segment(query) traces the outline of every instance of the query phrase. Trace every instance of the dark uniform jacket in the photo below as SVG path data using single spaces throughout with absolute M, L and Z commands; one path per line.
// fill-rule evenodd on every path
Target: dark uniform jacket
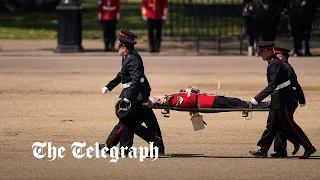
M 146 102 L 148 101 L 148 97 L 146 89 L 145 83 L 144 83 L 146 79 L 144 79 L 145 75 L 144 74 L 144 68 L 142 60 L 140 56 L 138 56 L 133 52 L 129 52 L 127 55 L 122 58 L 122 66 L 121 70 L 114 79 L 109 82 L 106 86 L 110 91 L 114 88 L 120 83 L 125 84 L 131 83 L 129 87 L 123 89 L 119 97 L 120 98 L 126 98 L 130 100 L 130 101 L 135 100 Z M 144 82 L 141 82 L 142 77 Z
M 271 109 L 275 110 L 285 106 L 291 104 L 295 103 L 294 97 L 295 93 L 291 85 L 285 87 L 278 90 L 275 89 L 281 84 L 289 80 L 288 73 L 288 71 L 283 62 L 274 55 L 270 58 L 272 58 L 269 62 L 267 69 L 267 74 L 268 86 L 253 98 L 258 102 L 260 102 L 264 99 L 271 94 Z
M 145 74 L 144 77 L 144 84 L 146 89 L 147 97 L 149 97 L 151 93 L 151 87 L 147 78 Z M 142 59 L 138 52 L 135 50 L 131 52 L 133 53 L 133 54 L 139 58 Z
M 305 98 L 304 93 L 300 85 L 297 80 L 297 76 L 292 66 L 286 61 L 285 60 L 284 64 L 286 67 L 287 68 L 289 77 L 292 84 L 292 86 L 295 90 L 296 94 L 296 98 L 299 102 L 299 104 L 305 104 L 306 102 Z

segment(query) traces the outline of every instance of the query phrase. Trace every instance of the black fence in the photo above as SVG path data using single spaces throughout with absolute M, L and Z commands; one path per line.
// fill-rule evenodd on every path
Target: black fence
M 175 37 L 184 40 L 192 40 L 196 42 L 196 48 L 198 52 L 200 47 L 199 43 L 205 41 L 216 41 L 219 53 L 221 49 L 221 42 L 230 40 L 231 41 L 239 41 L 239 47 L 240 55 L 243 47 L 243 42 L 246 38 L 245 20 L 242 16 L 243 0 L 169 0 L 169 9 L 168 18 L 169 20 L 165 26 L 163 32 L 165 36 Z M 277 37 L 290 37 L 291 35 L 288 17 L 282 13 L 279 24 Z M 317 14 L 312 27 L 312 37 L 320 37 L 320 6 L 315 13 Z
M 220 16 L 221 11 L 219 9 L 220 6 L 224 6 L 228 5 L 242 7 L 241 1 L 237 0 L 186 0 L 169 0 L 169 20 L 168 24 L 164 27 L 164 35 L 174 37 L 196 37 L 198 29 L 202 37 L 203 36 L 214 36 L 218 35 L 220 30 L 223 35 L 235 35 L 239 34 L 239 30 L 243 23 L 243 19 L 241 16 L 241 8 L 238 16 L 230 17 L 226 14 L 221 14 Z M 189 5 L 199 5 L 198 9 L 189 9 L 193 7 Z M 210 7 L 201 7 L 201 5 L 213 5 Z M 200 22 L 197 27 L 197 17 L 199 17 Z M 217 28 L 220 22 L 222 29 Z

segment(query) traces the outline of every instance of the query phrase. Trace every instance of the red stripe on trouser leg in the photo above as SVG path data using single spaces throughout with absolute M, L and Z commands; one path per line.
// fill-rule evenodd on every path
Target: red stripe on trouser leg
M 292 120 L 291 120 L 289 115 L 288 112 L 287 107 L 285 107 L 285 110 L 286 118 L 288 121 L 290 125 L 293 130 L 298 136 L 306 146 L 308 148 L 310 147 L 310 143 L 309 145 L 306 141 L 297 130 L 294 126 Z
M 108 146 L 106 147 L 111 148 L 110 146 L 112 146 L 109 144 L 113 144 L 113 142 L 117 137 L 118 136 L 119 136 L 122 130 L 122 126 L 120 126 L 120 127 L 110 142 L 111 143 L 106 145 Z

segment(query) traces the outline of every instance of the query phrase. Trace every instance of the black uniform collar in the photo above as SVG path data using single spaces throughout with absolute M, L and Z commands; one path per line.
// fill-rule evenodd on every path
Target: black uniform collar
M 129 53 L 130 55 L 129 51 L 124 57 L 123 55 L 123 60 L 127 59 L 128 57 L 129 59 Z
M 267 61 L 268 61 L 268 64 L 270 64 L 272 59 L 276 59 L 278 57 L 274 54 L 270 56 Z
M 268 60 L 270 60 L 274 58 L 276 58 L 278 57 L 274 54 L 270 56 Z

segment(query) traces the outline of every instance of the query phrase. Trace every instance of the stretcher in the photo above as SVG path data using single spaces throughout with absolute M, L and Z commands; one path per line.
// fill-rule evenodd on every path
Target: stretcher
M 268 111 L 271 109 L 269 108 L 184 108 L 167 106 L 149 105 L 150 106 L 145 106 L 145 108 L 160 109 L 161 109 L 161 113 L 165 116 L 163 117 L 170 117 L 170 112 L 171 110 L 175 111 L 179 111 L 195 113 L 212 113 L 231 112 L 242 112 L 242 117 L 246 117 L 244 118 L 248 119 L 250 111 L 251 112 L 258 111 Z
M 170 117 L 170 112 L 171 110 L 176 111 L 189 112 L 191 117 L 191 119 L 196 117 L 196 118 L 201 116 L 201 118 L 199 119 L 203 119 L 200 113 L 212 113 L 231 112 L 242 112 L 242 117 L 243 117 L 249 121 L 252 117 L 252 112 L 257 111 L 268 111 L 271 109 L 267 106 L 268 107 L 259 108 L 255 107 L 249 108 L 201 108 L 199 104 L 198 99 L 196 99 L 198 107 L 194 108 L 184 108 L 177 106 L 179 107 L 174 107 L 165 105 L 153 104 L 148 103 L 144 104 L 144 107 L 147 108 L 157 109 L 161 109 L 161 113 L 166 117 Z M 218 81 L 218 86 L 217 91 L 215 95 L 218 96 L 220 92 L 220 81 Z M 199 120 L 200 121 L 206 124 L 203 120 Z M 195 97 L 198 98 L 198 97 L 199 96 Z M 250 118 L 249 116 L 250 113 Z
M 247 120 L 253 119 L 252 118 L 252 114 L 251 112 L 256 111 L 268 111 L 271 109 L 269 108 L 189 108 L 173 107 L 169 106 L 151 105 L 146 105 L 145 103 L 144 108 L 161 109 L 161 113 L 166 117 L 170 117 L 170 112 L 171 110 L 176 111 L 189 112 L 191 117 L 191 121 L 195 132 L 196 131 L 206 128 L 203 126 L 208 124 L 203 120 L 202 114 L 201 116 L 200 113 L 212 113 L 231 112 L 242 112 L 242 117 L 243 117 Z M 249 118 L 249 113 L 250 113 L 250 117 Z

